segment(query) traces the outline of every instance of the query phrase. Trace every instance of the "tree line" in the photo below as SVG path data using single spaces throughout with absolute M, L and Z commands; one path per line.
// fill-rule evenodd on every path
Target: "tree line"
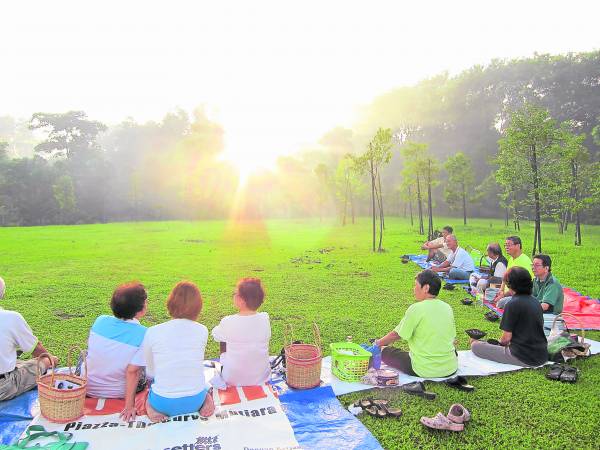
M 502 216 L 519 228 L 519 220 L 551 218 L 565 232 L 572 222 L 581 242 L 580 222 L 600 222 L 595 180 L 600 146 L 598 123 L 600 114 L 600 51 L 556 56 L 542 55 L 516 60 L 496 60 L 485 66 L 475 66 L 453 77 L 443 73 L 412 86 L 399 88 L 375 99 L 352 128 L 333 128 L 316 144 L 295 155 L 278 158 L 276 169 L 249 178 L 240 212 L 246 217 L 321 217 L 336 214 L 345 225 L 361 214 L 372 214 L 373 249 L 382 249 L 386 214 L 410 216 L 424 236 L 434 233 L 433 214 L 460 213 L 465 224 L 471 215 Z M 222 159 L 224 129 L 198 110 L 191 117 L 181 110 L 168 114 L 159 122 L 138 123 L 130 119 L 111 127 L 88 118 L 82 110 L 58 114 L 36 113 L 30 119 L 5 126 L 7 118 L 0 118 L 0 224 L 5 225 L 31 225 L 136 220 L 227 218 L 235 204 L 240 205 L 236 167 Z M 541 140 L 524 148 L 518 142 L 528 129 Z M 545 136 L 536 135 L 542 123 Z M 542 238 L 536 235 L 538 249 Z

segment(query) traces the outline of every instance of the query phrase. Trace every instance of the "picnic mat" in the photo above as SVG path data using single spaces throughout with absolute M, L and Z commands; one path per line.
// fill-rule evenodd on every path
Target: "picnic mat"
M 145 416 L 137 417 L 135 421 L 128 423 L 122 422 L 117 416 L 124 406 L 124 400 L 86 398 L 83 418 L 67 424 L 52 424 L 40 416 L 36 389 L 8 402 L 0 402 L 0 442 L 4 444 L 14 443 L 30 424 L 42 425 L 49 431 L 66 431 L 74 434 L 73 441 L 90 443 L 89 449 L 100 448 L 170 449 L 193 448 L 204 448 L 213 450 L 258 448 L 281 449 L 317 448 L 322 449 L 381 449 L 379 443 L 363 425 L 343 408 L 330 387 L 301 391 L 288 391 L 278 399 L 269 385 L 238 388 L 232 387 L 220 391 L 214 396 L 217 409 L 215 415 L 207 419 L 195 414 L 174 417 L 165 423 L 153 424 Z M 143 406 L 147 395 L 147 390 L 136 395 L 136 406 Z M 210 369 L 206 369 L 207 380 L 213 375 Z
M 293 428 L 297 441 L 303 449 L 320 449 L 324 450 L 355 449 L 375 450 L 382 449 L 380 444 L 364 425 L 345 409 L 337 399 L 331 385 L 307 390 L 291 390 L 280 396 L 280 400 Z
M 458 370 L 456 375 L 469 376 L 487 376 L 499 373 L 526 369 L 520 366 L 499 363 L 492 361 L 480 358 L 474 355 L 470 349 L 463 351 L 458 351 Z M 341 381 L 331 374 L 331 357 L 323 357 L 321 379 L 325 385 L 330 385 L 337 396 L 349 393 L 364 390 L 371 389 L 375 386 L 359 383 L 353 383 Z M 424 378 L 407 375 L 399 372 L 399 383 L 400 385 L 416 381 L 431 381 L 440 382 L 452 377 L 436 378 Z M 600 343 L 586 338 L 586 342 L 590 344 L 590 354 L 600 354 Z M 381 368 L 387 368 L 383 364 Z

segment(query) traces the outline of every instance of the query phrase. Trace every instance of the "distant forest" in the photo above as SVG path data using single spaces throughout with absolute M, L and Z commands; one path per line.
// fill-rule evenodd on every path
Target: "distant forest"
M 443 73 L 412 86 L 397 88 L 375 99 L 352 128 L 335 128 L 324 135 L 319 142 L 295 155 L 278 158 L 276 170 L 263 172 L 250 178 L 244 192 L 238 191 L 238 175 L 234 166 L 222 159 L 224 130 L 199 110 L 191 116 L 180 110 L 166 114 L 160 122 L 137 123 L 131 118 L 111 127 L 99 122 L 82 111 L 58 112 L 38 112 L 26 119 L 0 116 L 0 224 L 4 226 L 87 223 L 112 221 L 226 218 L 233 212 L 247 218 L 341 216 L 347 208 L 347 155 L 362 155 L 378 128 L 391 128 L 394 144 L 391 160 L 380 169 L 381 197 L 387 215 L 407 215 L 414 207 L 414 195 L 401 191 L 407 165 L 401 154 L 407 142 L 425 144 L 440 166 L 433 188 L 433 212 L 440 215 L 460 215 L 447 196 L 448 173 L 443 169 L 448 158 L 462 152 L 472 166 L 474 197 L 468 208 L 470 217 L 506 217 L 501 205 L 502 190 L 496 181 L 498 142 L 503 136 L 512 113 L 527 105 L 541 106 L 558 125 L 566 121 L 574 133 L 579 134 L 590 156 L 589 165 L 599 161 L 600 155 L 600 51 L 565 55 L 536 55 L 530 58 L 511 60 L 495 60 L 485 66 L 475 66 L 455 76 Z M 369 214 L 371 206 L 369 177 L 364 173 L 352 181 L 354 215 Z M 591 202 L 582 213 L 583 222 L 600 224 L 600 204 Z M 520 212 L 523 219 L 532 219 L 528 209 Z M 281 142 L 283 152 L 287 143 Z

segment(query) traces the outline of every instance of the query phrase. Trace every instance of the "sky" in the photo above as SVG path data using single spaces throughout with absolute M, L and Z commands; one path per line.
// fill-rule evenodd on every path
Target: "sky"
M 361 109 L 382 93 L 445 71 L 455 74 L 473 65 L 489 63 L 494 58 L 527 57 L 537 53 L 561 53 L 600 49 L 600 33 L 596 30 L 600 9 L 599 1 L 579 1 L 578 6 L 562 1 L 397 1 L 312 0 L 292 1 L 179 1 L 22 1 L 0 3 L 0 114 L 28 118 L 35 111 L 54 112 L 85 110 L 90 118 L 114 125 L 129 116 L 139 121 L 158 120 L 177 107 L 190 111 L 199 106 L 224 126 L 227 158 L 250 166 L 269 166 L 278 155 L 313 145 L 326 132 L 336 126 L 350 126 L 359 118 Z

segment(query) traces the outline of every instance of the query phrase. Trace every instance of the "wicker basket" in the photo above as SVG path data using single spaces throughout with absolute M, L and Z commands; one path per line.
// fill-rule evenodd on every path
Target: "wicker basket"
M 313 323 L 314 340 L 315 344 L 293 344 L 293 332 L 291 326 L 286 326 L 285 346 L 286 368 L 286 381 L 289 386 L 296 389 L 307 389 L 316 387 L 320 385 L 321 365 L 322 361 L 321 342 L 319 329 L 317 325 Z
M 37 384 L 41 415 L 49 421 L 57 423 L 64 423 L 71 422 L 79 418 L 83 415 L 84 405 L 87 387 L 87 363 L 84 355 L 80 349 L 76 349 L 83 358 L 83 362 L 85 366 L 85 376 L 81 377 L 73 374 L 71 366 L 71 354 L 73 349 L 70 349 L 67 358 L 67 364 L 69 367 L 69 374 L 64 374 L 54 373 L 54 365 L 51 366 L 52 372 L 45 375 L 41 375 L 39 359 L 38 357 L 38 371 Z M 60 389 L 56 387 L 57 382 L 66 382 L 80 385 L 71 389 Z M 39 357 L 46 356 L 50 356 L 48 354 L 44 354 Z

